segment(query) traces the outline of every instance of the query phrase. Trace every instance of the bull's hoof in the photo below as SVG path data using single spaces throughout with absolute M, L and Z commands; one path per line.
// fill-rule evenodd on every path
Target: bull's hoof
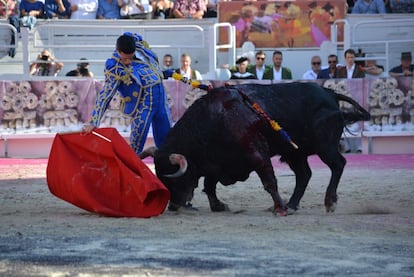
M 210 206 L 212 212 L 217 212 L 230 211 L 229 206 L 221 202 L 218 203 Z
M 181 205 L 170 202 L 168 206 L 168 210 L 171 211 L 178 211 L 181 206 Z
M 325 206 L 326 210 L 327 213 L 331 212 L 333 213 L 336 209 L 337 203 L 335 202 L 330 205 L 327 205 Z
M 270 207 L 266 210 L 271 212 L 277 216 L 286 216 L 294 213 L 296 211 L 292 209 L 286 207 L 283 209 L 279 208 L 276 208 L 273 206 Z M 294 212 L 289 212 L 292 210 Z
M 286 208 L 286 209 L 288 213 L 288 214 L 292 214 L 296 213 L 299 208 L 299 205 L 295 205 L 291 203 L 288 203 L 285 208 Z
M 276 216 L 281 217 L 287 216 L 288 214 L 287 210 L 283 209 L 275 209 L 273 212 Z
M 192 204 L 188 202 L 186 205 L 182 206 L 178 204 L 172 203 L 170 201 L 168 208 L 169 211 L 178 212 L 194 212 L 198 211 L 198 208 L 192 206 Z
M 288 207 L 287 209 L 287 213 L 288 215 L 292 215 L 296 213 L 297 211 L 297 209 L 295 209 Z
M 191 204 L 193 203 L 187 202 L 185 206 L 184 205 L 183 209 L 193 211 L 198 211 L 198 208 L 195 207 Z
M 337 197 L 326 197 L 324 202 L 325 206 L 326 212 L 334 212 L 336 208 L 337 204 Z

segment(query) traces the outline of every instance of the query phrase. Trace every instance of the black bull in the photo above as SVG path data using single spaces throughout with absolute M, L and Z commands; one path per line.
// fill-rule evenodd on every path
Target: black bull
M 227 210 L 227 206 L 216 197 L 216 186 L 218 182 L 224 185 L 231 185 L 238 181 L 245 181 L 253 170 L 257 173 L 266 191 L 270 193 L 274 203 L 274 212 L 279 215 L 285 215 L 298 209 L 299 204 L 311 177 L 311 171 L 307 159 L 309 155 L 316 154 L 331 169 L 331 176 L 325 197 L 325 207 L 328 212 L 334 212 L 337 201 L 337 189 L 346 161 L 339 151 L 339 142 L 344 127 L 348 124 L 369 119 L 370 115 L 354 100 L 313 83 L 283 83 L 270 85 L 248 84 L 216 88 L 196 101 L 185 113 L 172 129 L 163 145 L 158 149 L 145 149 L 141 156 L 153 155 L 157 175 L 171 192 L 170 209 L 177 209 L 185 204 L 198 184 L 199 179 L 204 176 L 204 191 L 207 195 L 212 212 Z M 280 154 L 280 160 L 287 163 L 296 176 L 296 187 L 286 207 L 278 192 L 277 182 L 270 158 Z M 289 135 L 298 148 L 293 147 L 281 134 L 273 129 L 269 123 L 269 119 L 276 121 Z M 352 109 L 345 111 L 339 109 L 339 100 L 351 103 Z M 260 114 L 253 108 L 252 103 L 257 103 L 264 112 Z

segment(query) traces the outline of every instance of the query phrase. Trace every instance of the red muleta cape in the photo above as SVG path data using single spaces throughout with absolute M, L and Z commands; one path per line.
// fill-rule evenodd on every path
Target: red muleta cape
M 75 133 L 57 134 L 54 139 L 49 157 L 47 168 L 47 183 L 51 193 L 57 197 L 85 210 L 107 216 L 118 217 L 141 217 L 145 218 L 161 214 L 165 209 L 170 197 L 169 191 L 144 163 L 140 159 L 115 128 L 99 128 L 89 135 L 81 132 Z

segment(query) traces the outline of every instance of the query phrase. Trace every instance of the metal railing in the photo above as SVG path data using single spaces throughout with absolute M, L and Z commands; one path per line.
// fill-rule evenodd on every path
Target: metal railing
M 383 67 L 388 72 L 395 63 L 399 61 L 400 52 L 409 51 L 414 51 L 414 18 L 396 19 L 388 18 L 379 20 L 375 18 L 371 20 L 361 20 L 357 22 L 350 23 L 349 20 L 345 19 L 335 21 L 331 28 L 331 43 L 336 47 L 338 52 L 351 48 L 355 50 L 362 48 L 364 53 L 370 53 L 369 57 L 362 57 L 356 59 L 358 60 L 375 60 L 384 61 Z M 339 34 L 343 34 L 343 40 L 339 40 Z
M 99 72 L 103 71 L 102 66 L 113 51 L 116 39 L 122 32 L 136 32 L 140 34 L 151 43 L 150 47 L 156 52 L 173 52 L 178 57 L 190 49 L 204 57 L 201 63 L 208 75 L 213 75 L 218 62 L 218 52 L 223 49 L 229 49 L 225 54 L 225 59 L 233 63 L 235 59 L 235 29 L 230 23 L 204 23 L 203 27 L 193 21 L 189 24 L 179 24 L 175 22 L 171 24 L 159 24 L 149 25 L 135 24 L 129 20 L 124 23 L 109 21 L 92 21 L 87 24 L 77 21 L 61 21 L 47 21 L 37 25 L 31 32 L 26 28 L 21 28 L 19 44 L 19 56 L 13 59 L 0 59 L 0 74 L 13 73 L 13 70 L 6 70 L 7 65 L 16 64 L 23 68 L 23 72 L 15 73 L 22 79 L 36 78 L 28 73 L 30 64 L 36 61 L 38 53 L 47 48 L 64 64 L 75 64 L 79 62 L 80 57 L 88 57 L 89 63 L 99 67 Z M 219 44 L 218 34 L 220 28 L 228 28 L 227 42 Z M 0 23 L 15 32 L 17 38 L 17 31 L 11 24 Z M 10 48 L 10 45 L 0 45 L 4 48 Z M 16 40 L 16 49 L 18 44 Z

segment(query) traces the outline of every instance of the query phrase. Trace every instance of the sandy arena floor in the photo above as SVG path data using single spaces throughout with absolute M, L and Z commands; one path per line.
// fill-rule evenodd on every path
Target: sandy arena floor
M 414 276 L 414 155 L 356 155 L 350 154 L 346 156 L 348 163 L 338 189 L 339 201 L 336 213 L 326 214 L 323 205 L 324 194 L 329 178 L 329 170 L 315 157 L 310 158 L 313 176 L 297 214 L 282 218 L 278 218 L 266 210 L 271 204 L 271 198 L 263 189 L 257 176 L 253 174 L 246 182 L 227 187 L 219 186 L 217 195 L 230 206 L 231 212 L 211 213 L 205 196 L 198 187 L 193 203 L 200 210 L 196 212 L 175 213 L 167 211 L 160 216 L 148 219 L 108 218 L 84 211 L 55 197 L 49 192 L 45 178 L 46 160 L 0 159 L 0 276 L 217 276 Z M 294 177 L 289 169 L 275 159 L 274 163 L 282 196 L 288 199 L 293 189 Z M 146 161 L 152 167 L 151 160 Z

